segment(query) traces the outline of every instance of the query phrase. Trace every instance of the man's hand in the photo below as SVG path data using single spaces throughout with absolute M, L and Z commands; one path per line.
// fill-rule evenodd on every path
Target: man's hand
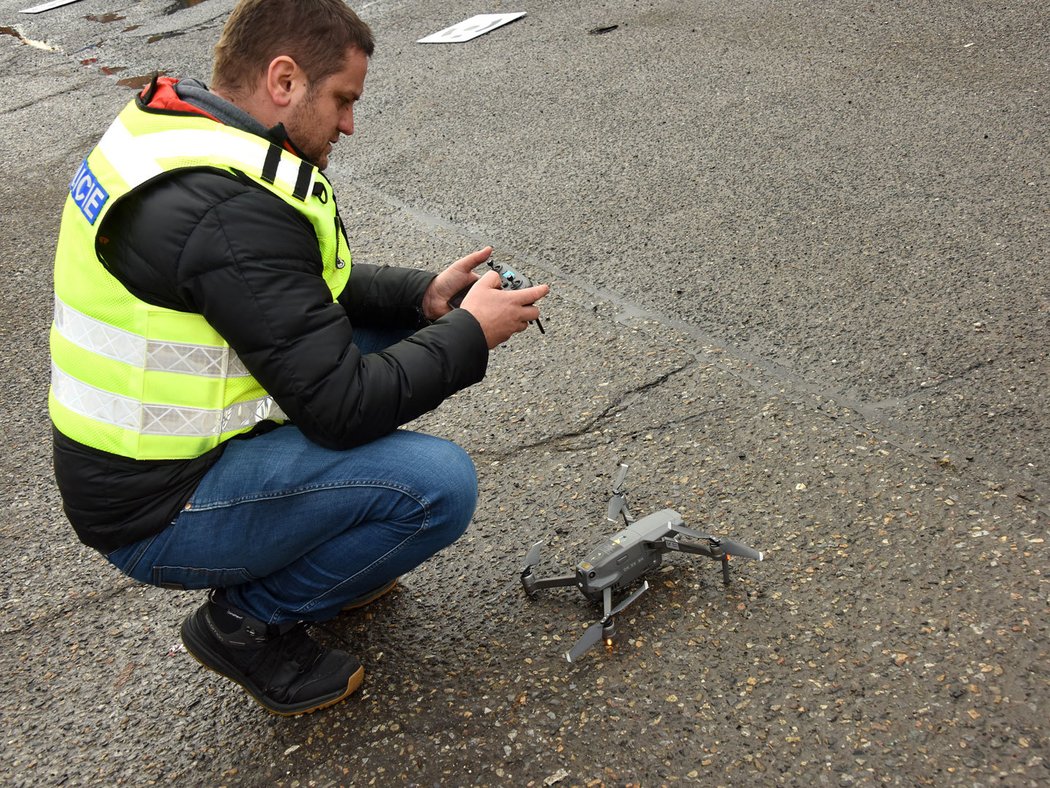
M 490 270 L 473 285 L 463 300 L 461 308 L 471 313 L 482 327 L 489 349 L 493 349 L 507 340 L 514 334 L 526 329 L 531 321 L 539 320 L 540 310 L 533 304 L 549 293 L 549 286 L 544 284 L 516 290 L 502 290 L 500 274 Z
M 486 247 L 456 261 L 436 277 L 431 283 L 424 295 L 422 303 L 423 314 L 429 320 L 436 320 L 451 311 L 450 299 L 474 284 L 480 278 L 473 270 L 487 261 L 492 252 L 492 247 Z
M 514 334 L 526 329 L 531 321 L 538 320 L 540 313 L 535 303 L 549 293 L 549 285 L 540 285 L 514 290 L 502 290 L 500 275 L 490 270 L 480 278 L 473 270 L 487 261 L 492 252 L 492 247 L 486 247 L 455 262 L 435 278 L 424 295 L 423 304 L 424 315 L 432 321 L 452 311 L 448 301 L 469 287 L 460 307 L 472 314 L 482 327 L 488 347 L 492 349 L 506 341 Z

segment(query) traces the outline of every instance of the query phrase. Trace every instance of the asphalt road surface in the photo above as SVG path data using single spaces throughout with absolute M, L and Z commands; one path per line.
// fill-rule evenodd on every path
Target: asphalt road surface
M 477 462 L 483 497 L 469 533 L 371 607 L 331 622 L 329 637 L 347 642 L 368 669 L 362 692 L 332 709 L 294 719 L 274 718 L 180 650 L 177 627 L 201 597 L 135 585 L 74 539 L 53 486 L 46 402 L 51 257 L 66 183 L 112 117 L 153 71 L 208 78 L 210 55 L 231 0 L 87 0 L 33 16 L 18 12 L 32 3 L 0 0 L 0 111 L 3 424 L 0 638 L 2 781 L 10 785 L 769 785 L 1045 785 L 1050 781 L 1047 539 L 1050 486 L 1048 199 L 1050 14 L 1044 2 L 745 2 L 664 0 L 496 3 L 378 0 L 357 5 L 379 40 L 353 137 L 338 144 L 330 169 L 358 261 L 438 268 L 488 243 L 500 259 L 553 286 L 543 312 L 546 335 L 530 328 L 493 354 L 487 379 L 412 426 L 462 442 Z M 562 655 L 601 613 L 570 588 L 525 597 L 517 578 L 529 544 L 545 542 L 539 574 L 567 572 L 611 527 L 604 512 L 617 463 L 626 461 L 633 513 L 675 508 L 692 528 L 736 538 L 766 552 L 765 562 L 734 561 L 728 588 L 713 561 L 676 555 L 649 578 L 651 589 L 617 619 L 619 641 L 570 665 Z M 463 45 L 420 45 L 415 40 L 479 12 L 522 11 L 528 16 Z

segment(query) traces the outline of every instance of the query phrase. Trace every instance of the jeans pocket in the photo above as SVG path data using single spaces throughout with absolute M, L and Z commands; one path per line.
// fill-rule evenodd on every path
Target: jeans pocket
M 254 580 L 254 576 L 244 567 L 222 568 L 208 568 L 177 566 L 153 566 L 151 584 L 164 588 L 186 590 L 224 587 L 242 584 Z

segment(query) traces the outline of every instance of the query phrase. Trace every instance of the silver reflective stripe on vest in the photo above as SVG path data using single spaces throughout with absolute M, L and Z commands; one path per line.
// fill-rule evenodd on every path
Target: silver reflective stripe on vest
M 151 340 L 136 334 L 114 327 L 78 311 L 55 297 L 54 325 L 58 333 L 70 342 L 89 352 L 148 371 L 170 372 L 212 378 L 247 378 L 250 374 L 236 355 L 228 346 L 209 346 Z
M 216 129 L 181 129 L 152 132 L 136 136 L 131 133 L 118 117 L 99 142 L 98 149 L 131 189 L 170 169 L 161 163 L 166 159 L 197 160 L 203 167 L 217 160 L 256 177 L 261 175 L 269 144 L 260 137 L 257 141 L 237 135 L 216 124 Z M 299 174 L 299 160 L 282 157 L 278 166 L 275 179 L 289 194 L 295 193 Z M 314 168 L 304 194 L 311 194 L 316 173 Z
M 96 388 L 74 378 L 52 364 L 52 391 L 57 401 L 66 408 L 93 420 L 142 434 L 184 437 L 217 437 L 229 432 L 246 429 L 266 419 L 287 420 L 286 416 L 273 399 L 269 396 L 219 409 L 204 409 L 145 403 Z

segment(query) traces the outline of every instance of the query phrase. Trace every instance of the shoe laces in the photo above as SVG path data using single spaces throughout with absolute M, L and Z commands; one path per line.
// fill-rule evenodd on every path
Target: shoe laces
M 288 685 L 282 679 L 282 687 L 275 687 L 271 684 L 275 678 L 287 679 L 287 673 L 281 669 L 290 664 L 294 665 L 296 678 L 308 672 L 323 657 L 327 650 L 311 638 L 305 623 L 299 622 L 286 631 L 272 638 L 259 652 L 248 668 L 248 673 L 264 678 L 267 690 L 284 688 Z

